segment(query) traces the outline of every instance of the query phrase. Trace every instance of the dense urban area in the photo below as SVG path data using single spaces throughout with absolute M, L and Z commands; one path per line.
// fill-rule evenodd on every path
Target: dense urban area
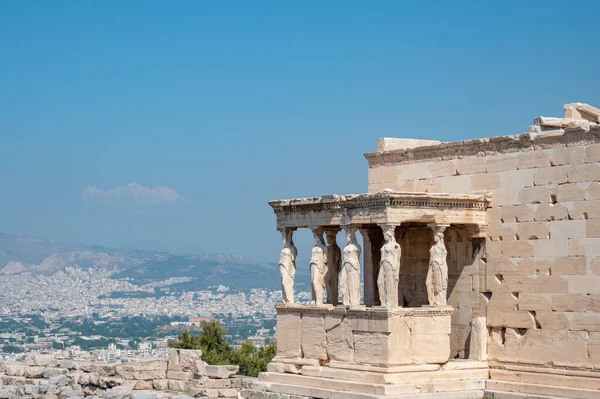
M 30 352 L 59 355 L 63 357 L 103 361 L 115 361 L 143 357 L 165 357 L 169 341 L 174 341 L 184 331 L 188 330 L 193 334 L 200 333 L 204 322 L 219 321 L 227 331 L 226 340 L 236 348 L 248 341 L 259 347 L 275 340 L 275 304 L 281 301 L 281 291 L 260 280 L 260 267 L 266 267 L 252 261 L 226 256 L 177 256 L 149 253 L 121 254 L 102 251 L 63 249 L 45 241 L 41 244 L 50 245 L 49 254 L 42 254 L 39 261 L 28 266 L 17 260 L 9 260 L 0 272 L 0 359 L 21 360 Z M 19 253 L 22 259 L 29 255 L 28 249 L 34 245 L 40 248 L 39 242 L 29 243 L 26 238 L 3 235 L 4 253 Z M 237 273 L 245 284 L 229 286 L 220 283 L 228 279 L 226 273 Z M 301 292 L 298 300 L 309 300 L 309 292 Z M 222 278 L 205 278 L 212 275 L 226 275 Z

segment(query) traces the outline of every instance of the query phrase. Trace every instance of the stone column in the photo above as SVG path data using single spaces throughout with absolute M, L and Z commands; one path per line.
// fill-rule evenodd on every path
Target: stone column
M 447 258 L 447 250 L 444 241 L 444 232 L 449 225 L 447 224 L 434 224 L 427 225 L 432 229 L 434 237 L 434 243 L 430 250 L 430 254 L 429 267 L 426 280 L 428 299 L 430 306 L 447 306 L 447 300 L 448 273 Z
M 356 239 L 356 226 L 350 225 L 343 227 L 346 237 L 347 244 L 343 251 L 343 261 L 340 276 L 339 288 L 342 298 L 342 303 L 349 306 L 360 305 L 360 262 L 361 248 Z
M 398 287 L 400 268 L 401 249 L 395 238 L 395 233 L 396 225 L 384 224 L 382 226 L 385 243 L 381 249 L 381 256 L 379 273 L 377 281 L 379 292 L 379 298 L 382 306 L 389 307 L 397 307 L 399 298 Z
M 471 333 L 469 353 L 469 359 L 472 359 L 480 361 L 487 361 L 487 333 L 486 318 L 487 317 L 483 316 L 473 318 L 470 324 L 471 326 Z
M 324 229 L 321 227 L 312 228 L 315 245 L 313 248 L 310 263 L 310 268 L 312 291 L 312 298 L 316 306 L 317 305 L 322 305 L 325 291 L 325 276 L 327 272 L 327 247 L 324 242 L 323 235 Z
M 279 229 L 282 235 L 284 246 L 280 254 L 280 259 L 279 263 L 282 282 L 282 293 L 283 303 L 294 303 L 294 290 L 295 278 L 296 264 L 297 250 L 293 242 L 293 231 L 296 229 L 290 228 Z
M 327 240 L 327 272 L 325 278 L 325 283 L 327 295 L 326 296 L 326 303 L 336 305 L 338 304 L 338 299 L 339 295 L 338 288 L 339 275 L 341 268 L 341 250 L 336 241 L 336 237 L 340 229 L 336 228 L 327 228 L 325 232 Z

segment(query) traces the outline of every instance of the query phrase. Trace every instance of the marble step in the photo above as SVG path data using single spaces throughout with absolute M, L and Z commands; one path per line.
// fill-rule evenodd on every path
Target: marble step
M 479 369 L 457 369 L 420 372 L 386 373 L 382 373 L 342 369 L 329 367 L 309 366 L 303 366 L 300 372 L 301 375 L 349 381 L 358 381 L 379 384 L 396 384 L 424 382 L 447 381 L 461 381 L 489 379 L 489 371 L 487 368 Z
M 557 386 L 571 388 L 576 388 L 594 390 L 600 390 L 600 373 L 593 377 L 555 374 L 547 373 L 539 369 L 534 372 L 526 371 L 500 370 L 490 369 L 490 380 L 514 382 L 532 384 Z
M 283 387 L 288 386 L 300 387 L 308 389 L 318 389 L 357 394 L 368 394 L 378 396 L 388 397 L 398 395 L 425 393 L 446 392 L 483 391 L 485 387 L 485 379 L 483 378 L 476 380 L 465 380 L 410 382 L 395 384 L 388 383 L 384 384 L 365 382 L 359 379 L 354 381 L 349 381 L 343 380 L 292 374 L 270 373 L 261 373 L 260 379 L 271 384 L 270 390 L 274 390 L 275 385 Z
M 557 386 L 536 384 L 520 382 L 516 382 L 492 380 L 486 381 L 486 391 L 493 392 L 516 393 L 520 395 L 524 398 L 535 398 L 540 397 L 561 398 L 584 399 L 600 399 L 600 390 Z M 494 399 L 494 396 L 489 397 Z
M 480 399 L 484 398 L 484 392 L 482 389 L 472 390 L 464 390 L 452 392 L 436 392 L 414 393 L 406 393 L 395 395 L 384 395 L 357 393 L 320 388 L 316 388 L 279 384 L 273 384 L 268 392 L 290 395 L 302 396 L 308 398 L 331 399 Z M 252 399 L 262 399 L 262 396 L 251 396 Z M 241 397 L 245 399 L 247 397 L 242 393 Z M 263 399 L 271 399 L 266 397 Z

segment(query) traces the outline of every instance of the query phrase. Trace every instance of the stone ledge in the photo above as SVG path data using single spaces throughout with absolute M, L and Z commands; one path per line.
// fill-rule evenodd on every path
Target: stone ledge
M 379 306 L 368 307 L 363 305 L 357 306 L 334 306 L 326 304 L 322 305 L 306 305 L 291 303 L 293 304 L 276 304 L 277 313 L 305 313 L 328 314 L 351 315 L 388 318 L 389 316 L 414 317 L 447 316 L 451 316 L 454 310 L 451 306 L 432 307 L 428 306 L 413 308 L 398 307 L 390 308 Z
M 566 147 L 572 145 L 574 141 L 583 144 L 595 144 L 600 142 L 600 124 L 589 128 L 578 127 L 546 131 L 542 133 L 528 133 L 495 137 L 483 139 L 477 139 L 426 146 L 410 149 L 368 153 L 364 154 L 371 168 L 387 165 L 417 163 L 418 162 L 457 159 L 470 156 L 478 157 L 508 153 L 533 151 L 533 149 Z

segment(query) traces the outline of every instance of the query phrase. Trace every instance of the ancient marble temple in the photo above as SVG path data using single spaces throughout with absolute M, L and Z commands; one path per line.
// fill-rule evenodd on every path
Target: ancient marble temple
M 451 358 L 450 338 L 452 307 L 447 305 L 448 287 L 448 253 L 445 242 L 446 232 L 454 231 L 469 241 L 478 243 L 485 238 L 487 225 L 486 213 L 491 197 L 485 194 L 406 193 L 385 189 L 377 192 L 352 195 L 334 195 L 286 200 L 271 201 L 284 244 L 280 257 L 283 304 L 278 307 L 278 360 L 301 359 L 314 362 L 343 362 L 346 367 L 360 369 L 365 365 L 384 367 L 412 364 L 445 363 Z M 300 228 L 311 229 L 315 244 L 310 250 L 311 304 L 297 304 L 294 299 L 294 273 L 296 266 L 297 249 L 293 245 L 293 233 Z M 339 247 L 336 239 L 338 232 L 343 232 L 346 241 Z M 357 232 L 362 238 L 362 244 L 357 241 Z M 429 245 L 414 246 L 414 241 Z M 425 279 L 417 278 L 417 274 L 425 275 Z M 428 259 L 416 263 L 413 259 Z
M 296 394 L 295 398 L 525 398 L 600 398 L 600 110 L 584 103 L 565 104 L 563 118 L 538 117 L 524 134 L 451 143 L 405 139 L 379 139 L 377 152 L 364 154 L 369 164 L 368 194 L 333 195 L 270 201 L 283 242 L 279 261 L 284 302 L 277 306 L 277 355 L 259 379 L 268 391 L 243 393 L 244 398 L 278 398 Z M 312 302 L 300 304 L 295 299 L 295 268 L 310 267 Z M 296 248 L 293 238 L 298 229 L 310 229 L 314 239 L 313 247 Z M 310 259 L 308 264 L 297 265 L 297 259 Z

